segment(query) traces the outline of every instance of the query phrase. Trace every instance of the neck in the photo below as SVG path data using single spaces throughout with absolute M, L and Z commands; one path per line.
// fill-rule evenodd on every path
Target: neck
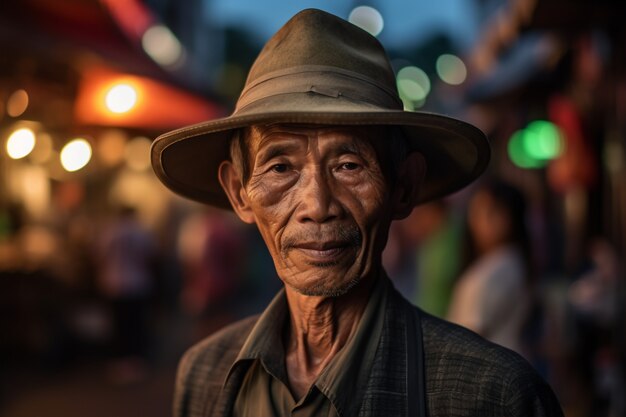
M 286 293 L 291 315 L 290 324 L 286 336 L 286 367 L 293 394 L 298 398 L 305 394 L 319 374 L 348 341 L 357 328 L 375 282 L 378 276 L 364 279 L 347 293 L 339 297 L 305 296 L 286 286 Z

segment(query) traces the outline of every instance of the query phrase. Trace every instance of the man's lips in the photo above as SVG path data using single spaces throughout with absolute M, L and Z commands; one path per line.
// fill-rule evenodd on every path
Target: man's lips
M 330 265 L 339 263 L 343 260 L 347 261 L 351 260 L 358 250 L 361 245 L 361 235 L 358 228 L 354 226 L 337 224 L 338 225 L 328 226 L 322 230 L 314 230 L 312 231 L 300 230 L 284 237 L 283 241 L 282 252 L 284 257 L 288 257 L 291 251 L 300 258 L 304 258 L 304 262 L 317 265 L 324 264 Z
M 329 241 L 325 242 L 311 242 L 297 243 L 292 246 L 299 249 L 305 249 L 321 251 L 345 247 L 349 245 L 348 242 L 336 241 Z
M 341 256 L 345 250 L 353 246 L 350 242 L 336 241 L 329 241 L 327 242 L 313 242 L 297 243 L 291 246 L 294 249 L 309 257 L 322 261 L 331 261 Z

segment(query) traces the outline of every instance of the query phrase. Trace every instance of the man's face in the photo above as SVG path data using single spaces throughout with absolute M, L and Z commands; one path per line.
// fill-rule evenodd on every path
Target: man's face
M 329 127 L 323 128 L 272 125 L 268 127 L 254 127 L 249 139 L 251 175 L 243 190 L 247 200 L 252 221 L 256 223 L 272 255 L 278 274 L 286 285 L 305 295 L 333 296 L 342 295 L 363 278 L 377 273 L 380 266 L 380 255 L 385 245 L 391 220 L 390 191 L 388 180 L 383 173 L 381 161 L 386 150 L 381 144 L 387 142 L 381 136 L 385 132 L 378 128 Z

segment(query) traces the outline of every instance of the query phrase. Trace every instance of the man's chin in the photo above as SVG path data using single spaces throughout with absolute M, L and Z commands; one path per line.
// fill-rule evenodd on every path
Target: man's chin
M 330 297 L 330 298 L 342 296 L 349 292 L 352 289 L 362 280 L 359 276 L 349 281 L 342 283 L 342 285 L 333 285 L 330 283 L 323 283 L 312 285 L 295 285 L 288 283 L 286 284 L 298 293 L 305 296 L 326 297 Z

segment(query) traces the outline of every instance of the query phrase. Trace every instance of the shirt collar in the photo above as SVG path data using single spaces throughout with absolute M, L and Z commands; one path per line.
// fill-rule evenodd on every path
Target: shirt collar
M 260 316 L 243 345 L 228 374 L 223 386 L 226 386 L 234 369 L 240 365 L 255 359 L 260 359 L 267 371 L 275 377 L 287 383 L 284 361 L 284 348 L 282 337 L 285 320 L 289 318 L 288 311 L 288 306 L 284 287 L 276 295 Z
M 353 415 L 357 411 L 352 408 L 359 406 L 361 402 L 357 396 L 364 392 L 366 384 L 382 331 L 389 283 L 387 275 L 377 279 L 356 331 L 347 343 L 320 374 L 314 384 L 333 404 L 340 415 Z M 225 380 L 224 386 L 226 386 L 235 368 L 256 359 L 260 360 L 268 373 L 288 385 L 284 361 L 285 353 L 282 337 L 285 323 L 289 316 L 287 298 L 283 287 L 277 294 L 261 315 L 244 343 Z

